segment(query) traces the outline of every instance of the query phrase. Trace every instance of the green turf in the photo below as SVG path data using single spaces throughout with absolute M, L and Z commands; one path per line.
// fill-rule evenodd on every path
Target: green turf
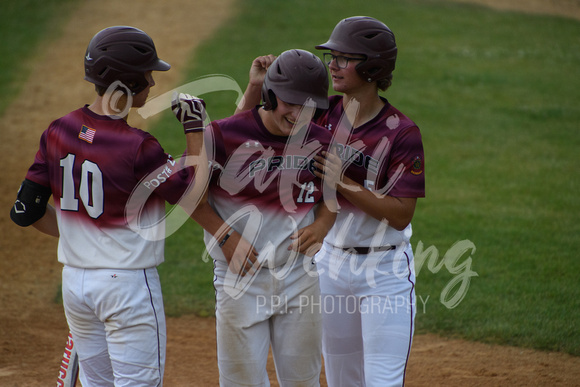
M 422 1 L 305 1 L 277 2 L 243 1 L 237 17 L 199 48 L 184 83 L 209 74 L 227 74 L 245 88 L 250 61 L 257 55 L 281 52 L 290 48 L 310 49 L 325 41 L 337 21 L 344 16 L 366 14 L 384 20 L 396 33 L 399 52 L 393 87 L 384 95 L 396 106 L 415 120 L 422 130 L 426 157 L 427 198 L 419 200 L 414 221 L 414 246 L 423 246 L 417 257 L 417 332 L 432 332 L 474 340 L 559 351 L 580 355 L 580 297 L 578 247 L 580 205 L 576 195 L 580 188 L 576 151 L 580 144 L 580 93 L 580 23 L 562 18 L 492 11 L 481 7 Z M 196 303 L 212 306 L 211 265 L 199 259 L 203 249 L 198 228 L 185 233 L 179 232 L 167 242 L 167 263 L 161 270 L 170 312 L 197 313 Z M 212 118 L 220 118 L 233 112 L 236 93 L 205 94 Z M 204 283 L 188 296 L 179 285 L 175 296 L 167 281 L 178 283 Z M 168 139 L 177 152 L 181 139 Z M 450 248 L 463 244 L 465 249 L 456 253 Z M 471 276 L 465 275 L 469 258 Z
M 5 109 L 12 101 L 14 96 L 30 72 L 30 59 L 34 57 L 35 51 L 42 43 L 59 36 L 60 32 L 59 26 L 62 21 L 66 19 L 72 9 L 78 4 L 80 0 L 43 0 L 41 7 L 38 0 L 2 0 L 0 6 L 0 116 L 4 113 Z

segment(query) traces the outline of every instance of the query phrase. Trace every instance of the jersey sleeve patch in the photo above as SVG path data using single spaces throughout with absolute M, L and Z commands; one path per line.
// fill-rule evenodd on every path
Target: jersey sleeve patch
M 413 158 L 411 166 L 411 173 L 414 175 L 421 175 L 423 172 L 423 161 L 422 156 L 418 155 Z

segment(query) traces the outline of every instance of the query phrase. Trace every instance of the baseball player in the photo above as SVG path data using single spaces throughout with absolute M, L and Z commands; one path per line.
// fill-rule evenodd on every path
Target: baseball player
M 212 163 L 213 174 L 209 189 L 209 200 L 206 206 L 200 206 L 193 216 L 204 228 L 206 245 L 215 265 L 217 351 L 221 386 L 270 386 L 266 369 L 268 352 L 271 347 L 280 386 L 318 386 L 321 367 L 321 318 L 319 310 L 310 303 L 319 303 L 319 287 L 315 264 L 312 257 L 319 249 L 336 216 L 331 204 L 322 202 L 323 192 L 322 181 L 315 176 L 312 165 L 314 156 L 327 148 L 331 137 L 327 130 L 311 122 L 311 117 L 327 107 L 328 75 L 326 67 L 318 57 L 304 50 L 290 50 L 282 53 L 268 67 L 262 89 L 263 105 L 211 123 L 207 128 L 205 141 Z M 273 57 L 263 57 L 263 67 L 267 66 Z
M 316 258 L 320 275 L 321 303 L 323 318 L 323 349 L 328 386 L 394 386 L 403 384 L 414 331 L 415 303 L 415 278 L 413 256 L 410 240 L 412 233 L 411 223 L 417 198 L 425 196 L 424 155 L 420 131 L 416 124 L 379 95 L 379 90 L 386 91 L 391 85 L 397 50 L 394 34 L 383 22 L 369 17 L 351 17 L 338 22 L 327 42 L 315 47 L 331 51 L 323 55 L 329 68 L 334 90 L 342 94 L 329 97 L 329 109 L 315 121 L 326 127 L 333 136 L 338 155 L 322 152 L 324 157 L 315 156 L 315 174 L 329 182 L 337 181 L 339 211 L 335 223 Z M 259 98 L 257 87 L 261 80 L 261 64 L 257 59 L 253 64 L 249 83 L 238 110 L 245 111 Z
M 154 227 L 165 215 L 165 201 L 176 203 L 187 190 L 192 178 L 192 168 L 181 165 L 165 152 L 152 135 L 128 125 L 126 120 L 129 108 L 143 106 L 154 82 L 152 71 L 169 71 L 170 65 L 159 58 L 152 39 L 143 31 L 129 26 L 113 26 L 98 32 L 90 41 L 84 57 L 85 79 L 94 84 L 97 94 L 94 102 L 52 122 L 41 137 L 39 149 L 20 189 L 11 212 L 11 219 L 20 226 L 32 225 L 42 231 L 59 237 L 58 260 L 63 264 L 62 283 L 63 302 L 67 321 L 79 355 L 80 379 L 83 386 L 119 386 L 123 385 L 162 386 L 166 345 L 166 327 L 160 283 L 156 267 L 164 260 L 163 227 Z M 186 134 L 189 154 L 199 153 L 203 139 L 203 102 L 182 94 L 174 103 L 174 111 L 181 118 Z M 51 194 L 54 198 L 54 208 L 47 204 Z M 142 197 L 131 196 L 134 191 L 143 193 Z M 131 200 L 138 205 L 132 207 L 127 205 Z M 156 230 L 147 234 L 138 230 Z
M 337 187 L 340 209 L 335 225 L 329 233 L 317 258 L 321 275 L 320 280 L 323 303 L 323 348 L 328 386 L 403 386 L 414 330 L 415 302 L 414 284 L 415 280 L 413 256 L 410 240 L 412 233 L 411 223 L 417 199 L 425 195 L 424 156 L 421 135 L 417 125 L 377 93 L 386 90 L 391 84 L 397 51 L 394 34 L 384 23 L 369 17 L 352 17 L 339 21 L 327 42 L 315 48 L 327 50 L 323 57 L 329 68 L 334 90 L 343 95 L 329 97 L 329 110 L 318 122 L 332 131 L 339 149 L 338 156 L 328 154 L 326 159 L 318 158 L 317 167 L 340 181 Z

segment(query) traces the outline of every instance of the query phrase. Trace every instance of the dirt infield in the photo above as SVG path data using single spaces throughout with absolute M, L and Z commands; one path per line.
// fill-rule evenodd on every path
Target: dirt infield
M 176 86 L 187 57 L 198 41 L 207 37 L 235 12 L 235 0 L 196 0 L 193 7 L 191 0 L 172 0 L 170 9 L 163 0 L 142 0 L 130 10 L 124 9 L 136 1 L 101 0 L 83 2 L 64 27 L 63 37 L 39 53 L 33 64 L 35 68 L 21 95 L 16 97 L 0 122 L 0 156 L 4 167 L 0 188 L 0 386 L 46 386 L 55 383 L 68 330 L 61 305 L 54 302 L 62 268 L 56 259 L 56 240 L 42 235 L 32 229 L 21 229 L 11 223 L 7 215 L 16 193 L 17 188 L 34 156 L 40 135 L 50 121 L 93 99 L 93 89 L 83 81 L 78 53 L 83 52 L 94 32 L 109 25 L 120 24 L 134 25 L 145 30 L 154 38 L 161 57 L 173 65 L 172 71 L 157 74 L 156 79 L 159 90 L 154 89 L 153 94 L 166 91 Z M 527 386 L 580 385 L 580 359 L 559 353 L 548 353 L 518 348 L 495 346 L 442 338 L 432 335 L 417 335 L 413 347 L 407 377 L 408 386 L 438 385 L 453 386 Z M 217 386 L 214 318 L 186 317 L 168 319 L 168 347 L 165 386 Z M 457 0 L 488 4 L 503 9 L 517 9 L 580 18 L 580 0 Z M 148 122 L 130 121 L 134 125 L 146 127 Z

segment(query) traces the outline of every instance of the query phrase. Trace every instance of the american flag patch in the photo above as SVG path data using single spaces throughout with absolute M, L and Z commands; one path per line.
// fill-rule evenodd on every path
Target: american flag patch
M 80 132 L 78 136 L 78 138 L 83 140 L 89 143 L 93 143 L 94 135 L 95 137 L 96 130 L 95 130 L 84 125 L 83 125 Z

